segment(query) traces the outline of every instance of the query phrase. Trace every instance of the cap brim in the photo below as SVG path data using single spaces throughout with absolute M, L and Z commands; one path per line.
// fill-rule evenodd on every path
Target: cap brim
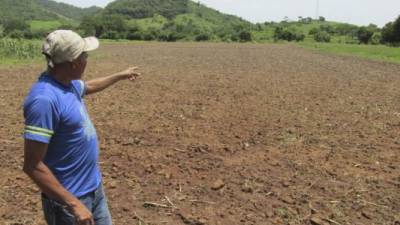
M 83 51 L 85 52 L 92 51 L 98 48 L 99 46 L 99 42 L 97 38 L 95 37 L 87 37 L 83 39 L 85 43 L 85 46 Z

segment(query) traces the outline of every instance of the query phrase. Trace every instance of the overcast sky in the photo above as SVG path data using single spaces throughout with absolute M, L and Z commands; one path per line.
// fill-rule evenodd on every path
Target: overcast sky
M 236 15 L 253 22 L 280 21 L 286 16 L 294 20 L 298 18 L 298 16 L 315 18 L 317 15 L 317 0 L 199 0 L 204 4 L 225 13 Z M 395 20 L 400 14 L 400 0 L 319 0 L 319 15 L 325 17 L 331 21 L 345 22 L 360 25 L 366 25 L 373 23 L 382 26 L 391 21 Z M 57 0 L 55 1 L 63 2 L 82 7 L 86 7 L 94 5 L 103 7 L 114 0 Z

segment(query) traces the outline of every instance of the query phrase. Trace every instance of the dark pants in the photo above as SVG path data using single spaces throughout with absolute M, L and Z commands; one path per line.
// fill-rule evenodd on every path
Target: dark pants
M 108 207 L 107 200 L 101 184 L 98 189 L 79 198 L 78 199 L 91 211 L 96 225 L 112 225 L 111 216 Z M 42 201 L 45 218 L 48 225 L 72 225 L 76 224 L 75 217 L 67 210 L 65 206 L 61 204 L 56 201 L 50 199 L 43 195 L 42 196 Z

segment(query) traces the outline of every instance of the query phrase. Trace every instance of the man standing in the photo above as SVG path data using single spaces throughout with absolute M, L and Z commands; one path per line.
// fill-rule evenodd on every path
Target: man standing
M 41 75 L 39 79 L 33 86 L 24 103 L 25 128 L 24 137 L 25 141 L 24 152 L 24 172 L 41 188 L 44 215 L 48 225 L 112 225 L 111 219 L 102 185 L 101 173 L 98 164 L 99 145 L 96 132 L 89 118 L 83 99 L 85 95 L 94 93 L 102 90 L 121 80 L 135 80 L 139 74 L 135 72 L 135 67 L 126 70 L 112 75 L 85 82 L 81 81 L 87 62 L 88 52 L 98 48 L 99 42 L 95 37 L 83 38 L 74 32 L 67 30 L 57 30 L 48 35 L 43 45 L 43 53 L 46 57 L 48 64 L 48 70 Z

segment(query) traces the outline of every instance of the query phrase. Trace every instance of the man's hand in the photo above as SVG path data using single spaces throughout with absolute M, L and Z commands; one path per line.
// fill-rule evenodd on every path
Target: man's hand
M 43 143 L 29 140 L 25 138 L 24 155 L 24 172 L 32 178 L 32 179 L 49 198 L 56 200 L 62 204 L 67 206 L 67 210 L 75 217 L 79 225 L 95 225 L 91 212 L 74 196 L 63 187 L 59 182 L 54 175 L 47 166 L 43 163 L 43 159 L 46 154 L 48 148 L 48 144 Z
M 95 225 L 95 223 L 93 219 L 92 213 L 87 209 L 85 205 L 78 201 L 76 205 L 69 207 L 68 210 L 74 215 L 76 219 L 77 225 Z
M 117 73 L 121 78 L 122 79 L 130 79 L 128 80 L 132 81 L 136 80 L 137 77 L 141 75 L 141 74 L 135 71 L 136 69 L 137 71 L 138 67 L 131 67 L 127 69 L 118 73 Z

